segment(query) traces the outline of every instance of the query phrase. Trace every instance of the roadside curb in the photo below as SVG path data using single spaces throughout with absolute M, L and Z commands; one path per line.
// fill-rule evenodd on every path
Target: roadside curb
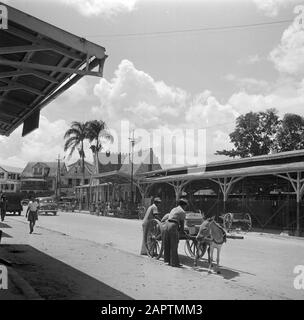
M 44 300 L 35 290 L 25 279 L 21 277 L 19 273 L 11 267 L 8 267 L 8 273 L 12 283 L 15 285 L 22 294 L 23 295 L 25 300 Z
M 277 239 L 288 240 L 304 240 L 304 237 L 290 236 L 286 235 L 274 234 L 270 233 L 266 233 L 255 231 L 253 232 L 248 232 L 246 235 L 260 236 L 265 237 Z

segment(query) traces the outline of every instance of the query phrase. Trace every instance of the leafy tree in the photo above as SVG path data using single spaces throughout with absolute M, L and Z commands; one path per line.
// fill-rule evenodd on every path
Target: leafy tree
M 300 149 L 304 149 L 304 118 L 299 115 L 295 114 L 289 113 L 285 114 L 280 127 L 277 133 L 276 138 L 276 143 L 275 147 L 276 151 L 280 152 L 296 150 Z
M 82 164 L 81 168 L 82 166 L 83 181 L 84 181 L 85 177 L 85 169 L 84 160 L 85 156 L 84 147 L 84 140 L 87 139 L 88 127 L 88 122 L 83 123 L 81 122 L 74 121 L 71 125 L 70 129 L 67 130 L 64 136 L 65 142 L 64 147 L 64 151 L 70 150 L 69 157 L 73 154 L 76 148 L 77 148 Z
M 87 132 L 86 136 L 89 141 L 91 144 L 90 149 L 91 149 L 94 157 L 95 163 L 95 169 L 98 174 L 99 170 L 99 159 L 98 155 L 99 153 L 102 149 L 102 143 L 106 141 L 108 141 L 112 143 L 114 140 L 113 136 L 111 134 L 108 130 L 105 122 L 101 120 L 94 120 L 88 122 Z M 93 142 L 96 144 L 92 144 Z
M 224 150 L 215 152 L 218 155 L 226 155 L 230 157 L 242 157 L 240 158 L 268 154 L 273 149 L 274 145 L 275 135 L 280 124 L 279 118 L 275 109 L 269 109 L 264 112 L 250 112 L 240 116 L 236 120 L 236 128 L 229 136 L 231 141 L 235 147 L 231 150 Z

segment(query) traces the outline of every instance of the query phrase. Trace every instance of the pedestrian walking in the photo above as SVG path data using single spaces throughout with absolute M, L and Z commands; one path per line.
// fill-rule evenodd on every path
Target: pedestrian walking
M 0 205 L 1 217 L 1 221 L 3 222 L 6 215 L 7 205 L 7 199 L 5 194 L 3 194 L 5 193 L 1 194 L 0 199 Z
M 157 198 L 154 198 L 153 204 L 150 206 L 148 208 L 143 219 L 142 227 L 143 231 L 143 236 L 141 249 L 140 254 L 143 255 L 147 255 L 147 251 L 145 243 L 145 236 L 147 228 L 149 221 L 153 219 L 159 212 L 159 207 L 161 203 L 161 199 L 159 197 L 155 197 Z
M 35 224 L 38 219 L 38 212 L 39 204 L 37 199 L 33 199 L 33 197 L 31 197 L 29 202 L 26 214 L 26 216 L 29 222 L 30 232 L 30 234 L 33 233 Z
M 185 211 L 188 205 L 188 200 L 181 198 L 178 202 L 178 206 L 172 209 L 169 214 L 168 218 L 164 225 L 163 229 L 164 255 L 164 262 L 168 264 L 173 267 L 180 267 L 182 266 L 179 261 L 178 251 L 179 237 L 179 233 L 183 233 L 184 229 Z

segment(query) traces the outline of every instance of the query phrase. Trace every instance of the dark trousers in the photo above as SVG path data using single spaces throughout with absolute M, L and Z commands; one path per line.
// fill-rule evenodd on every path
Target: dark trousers
M 4 220 L 6 214 L 6 210 L 2 208 L 1 209 L 1 221 L 5 221 Z
M 176 223 L 167 221 L 165 224 L 164 229 L 163 235 L 164 251 L 164 261 L 168 263 L 172 266 L 178 266 L 179 264 L 178 247 L 179 239 L 179 235 L 178 226 Z

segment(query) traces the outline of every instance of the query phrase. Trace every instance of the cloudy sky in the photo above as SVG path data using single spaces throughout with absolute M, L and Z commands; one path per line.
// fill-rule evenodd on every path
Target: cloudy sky
M 0 163 L 23 167 L 27 161 L 55 161 L 59 153 L 63 157 L 63 136 L 71 121 L 85 121 L 93 119 L 104 119 L 109 127 L 118 130 L 122 120 L 129 120 L 131 127 L 151 130 L 206 129 L 206 157 L 209 161 L 222 159 L 213 152 L 225 148 L 230 148 L 228 134 L 233 130 L 236 116 L 252 110 L 258 111 L 273 107 L 282 115 L 288 111 L 304 115 L 304 26 L 297 17 L 296 8 L 302 2 L 291 0 L 183 0 L 38 0 L 12 0 L 4 2 L 59 27 L 104 46 L 108 55 L 104 70 L 104 78 L 86 77 L 41 112 L 40 129 L 21 139 L 21 126 L 9 137 L 0 137 Z M 124 146 L 128 145 L 127 134 L 122 142 Z M 88 149 L 87 160 L 92 159 Z

